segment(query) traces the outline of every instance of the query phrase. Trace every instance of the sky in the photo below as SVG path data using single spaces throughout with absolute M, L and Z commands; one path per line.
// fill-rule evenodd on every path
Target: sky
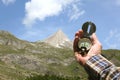
M 39 40 L 43 40 L 45 39 L 56 32 L 61 29 L 68 37 L 71 41 L 72 40 L 74 39 L 74 35 L 77 31 L 81 29 L 83 23 L 87 21 L 89 21 L 93 22 L 96 26 L 97 27 L 96 34 L 102 44 L 104 50 L 105 49 L 120 49 L 120 0 L 0 0 L 0 30 L 3 30 L 8 31 L 15 36 L 20 39 L 30 41 L 30 42 L 34 42 Z

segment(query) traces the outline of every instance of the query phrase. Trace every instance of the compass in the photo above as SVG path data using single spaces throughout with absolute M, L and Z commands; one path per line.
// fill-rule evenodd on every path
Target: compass
M 85 22 L 82 27 L 83 32 L 83 36 L 79 39 L 78 43 L 78 47 L 81 55 L 83 56 L 87 54 L 90 49 L 92 45 L 91 39 L 91 35 L 96 31 L 96 27 L 94 23 L 90 22 Z

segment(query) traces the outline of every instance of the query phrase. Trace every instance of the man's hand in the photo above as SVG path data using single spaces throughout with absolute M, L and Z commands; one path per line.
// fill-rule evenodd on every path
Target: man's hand
M 101 44 L 97 38 L 97 37 L 94 32 L 93 35 L 92 33 L 91 40 L 93 45 L 92 46 L 87 55 L 83 56 L 80 54 L 78 47 L 78 42 L 81 37 L 82 37 L 83 33 L 83 31 L 81 30 L 79 31 L 75 34 L 74 44 L 73 42 L 73 47 L 75 55 L 75 56 L 77 60 L 80 64 L 85 65 L 86 61 L 93 56 L 101 53 L 102 46 L 101 45 Z

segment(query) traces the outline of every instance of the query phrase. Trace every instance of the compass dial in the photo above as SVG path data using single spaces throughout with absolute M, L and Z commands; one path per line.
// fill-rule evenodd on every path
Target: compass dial
M 82 49 L 80 50 L 84 52 L 85 50 L 85 52 L 89 50 L 90 50 L 90 49 L 92 45 L 92 43 L 89 38 L 83 38 L 79 40 L 78 45 L 79 49 Z

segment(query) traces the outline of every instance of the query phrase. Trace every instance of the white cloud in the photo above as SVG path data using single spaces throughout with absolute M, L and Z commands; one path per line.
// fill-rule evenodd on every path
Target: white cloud
M 13 3 L 17 0 L 2 0 L 3 4 L 8 5 Z
M 86 12 L 84 10 L 80 10 L 77 5 L 74 4 L 72 7 L 71 13 L 69 14 L 70 18 L 70 22 L 72 20 L 77 20 L 80 16 L 84 14 Z
M 108 48 L 119 49 L 120 49 L 120 32 L 119 34 L 120 30 L 119 32 L 116 28 L 115 30 L 112 30 L 110 31 L 108 36 L 106 37 L 105 42 L 108 47 Z
M 63 9 L 64 11 L 67 7 L 72 5 L 73 4 L 74 4 L 73 9 L 75 12 L 72 16 L 71 14 L 72 17 L 71 20 L 73 19 L 77 19 L 77 17 L 78 17 L 85 12 L 81 11 L 83 12 L 79 11 L 79 10 L 77 6 L 75 6 L 75 2 L 79 2 L 78 1 L 80 2 L 80 0 L 46 0 L 48 1 L 44 0 L 30 0 L 32 1 L 28 1 L 25 5 L 25 10 L 26 12 L 25 17 L 23 21 L 23 25 L 24 24 L 27 26 L 32 26 L 36 21 L 37 20 L 43 21 L 44 20 L 48 17 L 52 16 L 56 16 L 63 12 Z

